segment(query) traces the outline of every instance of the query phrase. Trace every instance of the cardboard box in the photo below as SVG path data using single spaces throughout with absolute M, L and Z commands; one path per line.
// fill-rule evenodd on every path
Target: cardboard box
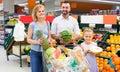
M 20 46 L 18 45 L 14 45 L 12 48 L 12 53 L 17 55 L 20 56 Z M 25 54 L 24 51 L 25 45 L 22 45 L 21 48 L 21 54 Z
M 30 62 L 30 57 L 31 56 L 27 55 L 27 62 L 31 63 Z

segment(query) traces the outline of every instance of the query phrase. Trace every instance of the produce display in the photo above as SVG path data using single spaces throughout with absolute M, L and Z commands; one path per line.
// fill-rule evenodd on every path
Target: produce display
M 120 60 L 119 62 L 120 58 L 119 56 L 120 54 L 119 55 L 120 45 L 118 44 L 113 43 L 111 44 L 105 48 L 103 52 L 100 53 L 100 56 L 96 57 L 96 58 L 98 65 L 99 71 L 102 72 L 108 71 L 111 72 L 119 72 L 120 70 Z
M 120 44 L 120 34 L 110 34 L 107 40 L 106 41 L 107 43 L 111 43 Z
M 10 18 L 8 22 L 7 23 L 7 24 L 12 25 L 13 25 L 17 24 L 19 20 L 16 18 Z
M 36 34 L 39 39 L 42 38 L 43 40 L 42 46 L 43 50 L 45 50 L 50 47 L 50 45 L 47 39 L 48 38 L 43 37 L 43 34 L 41 30 L 37 30 L 36 33 Z

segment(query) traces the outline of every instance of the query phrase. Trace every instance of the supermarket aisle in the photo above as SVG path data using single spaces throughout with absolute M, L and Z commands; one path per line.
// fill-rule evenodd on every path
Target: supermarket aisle
M 19 60 L 19 58 L 13 55 L 10 55 L 9 57 L 9 61 L 7 61 L 6 57 L 6 53 L 3 47 L 4 46 L 0 46 L 0 72 L 32 72 L 30 71 L 30 67 L 28 67 L 28 65 L 26 61 L 26 56 L 22 56 L 23 61 L 22 61 L 23 63 L 23 67 L 20 67 Z

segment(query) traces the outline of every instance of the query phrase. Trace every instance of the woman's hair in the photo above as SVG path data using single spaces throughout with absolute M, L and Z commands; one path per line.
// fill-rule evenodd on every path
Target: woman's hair
M 86 32 L 90 32 L 94 33 L 92 29 L 88 27 L 86 27 L 83 32 L 83 34 Z
M 32 12 L 32 16 L 34 21 L 37 21 L 38 19 L 36 15 L 36 14 L 39 9 L 39 8 L 43 8 L 45 11 L 45 6 L 41 4 L 37 4 L 33 9 Z

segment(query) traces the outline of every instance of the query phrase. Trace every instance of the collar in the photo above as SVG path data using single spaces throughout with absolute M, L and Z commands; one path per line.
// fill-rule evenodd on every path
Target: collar
M 61 15 L 63 14 L 60 15 L 61 19 L 63 19 L 67 20 L 71 17 L 70 16 L 66 19 Z

